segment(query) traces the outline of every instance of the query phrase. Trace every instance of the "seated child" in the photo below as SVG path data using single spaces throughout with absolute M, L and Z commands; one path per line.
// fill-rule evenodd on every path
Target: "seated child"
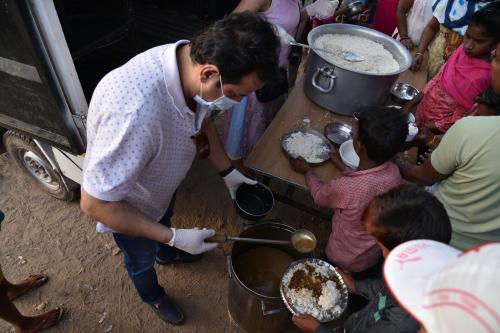
M 448 244 L 451 238 L 451 224 L 445 209 L 439 200 L 422 188 L 415 185 L 403 185 L 376 197 L 370 203 L 363 215 L 363 223 L 368 233 L 374 237 L 385 258 L 393 248 L 409 240 L 422 239 L 429 239 Z M 342 328 L 331 330 L 325 325 L 321 325 L 314 317 L 307 315 L 294 316 L 293 321 L 304 333 L 322 333 L 337 332 L 360 333 L 379 332 L 390 333 L 394 332 L 403 333 L 414 333 L 418 331 L 418 323 L 408 314 L 401 307 L 392 296 L 383 279 L 366 280 L 354 281 L 350 275 L 344 272 L 340 272 L 350 292 L 361 295 L 370 301 L 362 310 L 351 315 L 344 323 Z
M 292 167 L 297 171 L 306 174 L 306 181 L 315 203 L 321 206 L 335 209 L 332 219 L 332 231 L 326 249 L 326 255 L 329 261 L 342 268 L 352 272 L 362 272 L 375 265 L 381 257 L 381 253 L 372 236 L 367 233 L 361 223 L 361 217 L 363 212 L 372 198 L 397 186 L 401 183 L 402 179 L 397 167 L 391 160 L 404 144 L 408 132 L 407 117 L 391 108 L 383 107 L 372 107 L 363 109 L 359 117 L 357 133 L 354 138 L 354 148 L 360 159 L 358 170 L 353 170 L 343 165 L 337 153 L 332 154 L 332 162 L 343 171 L 342 176 L 327 183 L 323 183 L 303 159 L 291 160 Z
M 436 132 L 444 133 L 458 120 L 473 113 L 474 98 L 491 86 L 491 54 L 500 40 L 500 2 L 493 2 L 472 15 L 462 44 L 452 55 L 433 79 L 427 83 L 423 89 L 424 96 L 417 108 L 416 115 L 417 122 L 421 124 L 425 123 L 430 125 Z

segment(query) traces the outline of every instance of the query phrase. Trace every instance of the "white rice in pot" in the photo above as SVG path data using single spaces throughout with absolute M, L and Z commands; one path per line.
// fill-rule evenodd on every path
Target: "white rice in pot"
M 333 53 L 317 51 L 322 57 L 333 64 L 337 65 L 349 70 L 370 74 L 386 74 L 395 72 L 400 69 L 400 65 L 394 58 L 391 52 L 384 48 L 382 44 L 363 37 L 346 34 L 324 34 L 317 38 L 314 43 L 315 48 L 328 50 Z M 351 52 L 361 56 L 365 59 L 358 62 L 347 61 L 344 57 L 343 52 Z

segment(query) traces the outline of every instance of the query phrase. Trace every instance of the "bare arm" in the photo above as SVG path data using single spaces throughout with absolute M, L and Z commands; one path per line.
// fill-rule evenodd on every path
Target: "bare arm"
M 409 181 L 425 185 L 431 185 L 439 181 L 446 179 L 449 175 L 443 175 L 436 171 L 432 165 L 430 157 L 425 162 L 425 163 L 419 166 L 406 162 L 402 162 L 398 161 L 398 166 L 403 177 L 405 179 Z
M 165 243 L 169 242 L 172 237 L 172 231 L 168 228 L 150 218 L 128 203 L 124 201 L 111 202 L 98 199 L 94 197 L 83 190 L 80 204 L 83 212 L 92 218 L 97 220 L 104 224 L 110 228 L 124 234 L 150 239 L 158 242 Z
M 424 29 L 418 47 L 417 52 L 422 53 L 422 54 L 426 51 L 428 47 L 439 30 L 440 25 L 437 19 L 433 16 Z
M 231 163 L 228 158 L 226 154 L 220 139 L 219 135 L 211 118 L 207 118 L 203 123 L 202 129 L 207 135 L 210 147 L 210 154 L 208 158 L 217 171 L 221 171 L 225 170 L 231 166 Z
M 309 19 L 309 16 L 305 8 L 302 8 L 300 12 L 300 20 L 301 22 L 306 20 Z
M 238 13 L 246 11 L 255 12 L 253 13 L 259 12 L 263 12 L 267 10 L 270 6 L 272 2 L 271 0 L 241 0 L 237 7 L 233 10 L 233 13 Z
M 399 32 L 401 42 L 408 48 L 411 48 L 413 45 L 411 41 L 408 36 L 407 15 L 409 11 L 413 6 L 414 0 L 400 0 L 398 4 L 397 11 L 398 32 Z
M 432 41 L 434 37 L 439 30 L 440 25 L 437 19 L 433 16 L 424 29 L 424 30 L 420 39 L 420 42 L 417 49 L 412 67 L 412 71 L 417 71 L 420 69 L 423 59 L 423 55 Z

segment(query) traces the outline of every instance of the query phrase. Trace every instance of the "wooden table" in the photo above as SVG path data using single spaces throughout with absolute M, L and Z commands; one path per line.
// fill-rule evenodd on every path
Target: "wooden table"
M 305 96 L 303 89 L 303 80 L 299 79 L 295 86 L 289 95 L 288 99 L 279 112 L 245 162 L 245 166 L 257 173 L 267 177 L 287 183 L 289 185 L 303 189 L 307 189 L 304 176 L 296 172 L 291 168 L 287 159 L 281 149 L 281 145 L 280 140 L 283 135 L 296 128 L 304 127 L 304 119 L 310 119 L 310 128 L 318 131 L 322 133 L 326 124 L 335 120 L 344 122 L 353 125 L 354 118 L 333 113 L 317 105 Z M 398 81 L 409 83 L 420 89 L 426 83 L 426 68 L 422 68 L 419 72 L 415 73 L 408 71 L 401 74 Z M 339 172 L 331 163 L 327 163 L 314 169 L 322 180 L 326 181 L 338 176 Z

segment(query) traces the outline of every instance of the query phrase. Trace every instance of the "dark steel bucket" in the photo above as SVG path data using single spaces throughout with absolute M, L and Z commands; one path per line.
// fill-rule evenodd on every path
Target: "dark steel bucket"
M 260 244 L 254 244 L 250 243 L 236 242 L 233 246 L 231 254 L 228 257 L 228 269 L 230 280 L 229 284 L 228 303 L 228 311 L 233 321 L 244 331 L 250 333 L 281 333 L 289 322 L 291 318 L 291 314 L 286 308 L 280 296 L 272 297 L 260 294 L 249 288 L 242 282 L 234 268 L 234 261 L 238 256 L 251 249 L 263 246 Z M 266 223 L 255 225 L 242 232 L 239 236 L 243 237 L 264 238 L 282 240 L 289 240 L 291 235 L 296 229 L 280 223 Z M 296 259 L 303 258 L 307 256 L 300 254 L 289 245 L 265 245 L 267 246 L 279 249 L 287 253 Z
M 264 218 L 272 209 L 274 205 L 274 197 L 272 192 L 268 187 L 261 183 L 257 183 L 256 185 L 243 184 L 237 189 L 234 203 L 239 216 L 250 221 L 258 221 Z

